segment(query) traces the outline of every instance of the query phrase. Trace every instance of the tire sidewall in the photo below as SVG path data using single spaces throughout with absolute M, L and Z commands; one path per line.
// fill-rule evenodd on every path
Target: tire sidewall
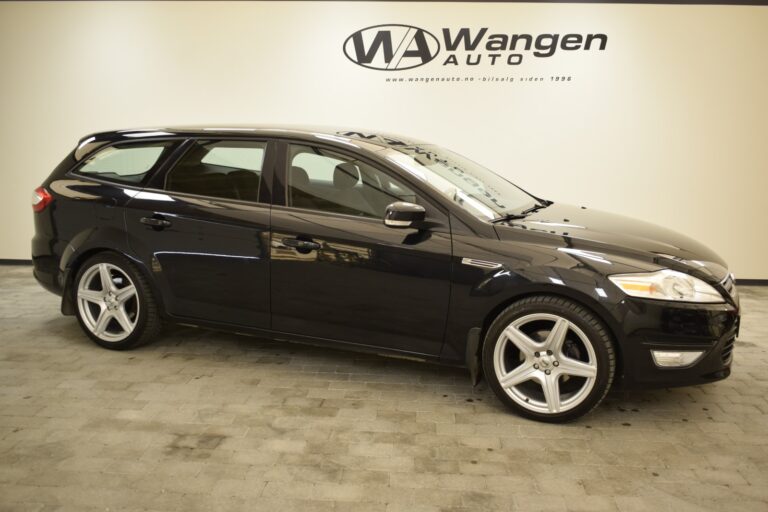
M 148 291 L 133 266 L 127 259 L 117 254 L 104 252 L 96 255 L 88 259 L 79 269 L 74 280 L 72 292 L 77 320 L 83 330 L 94 342 L 103 347 L 114 350 L 124 350 L 136 347 L 146 327 L 148 315 L 147 298 Z M 139 303 L 139 311 L 136 326 L 131 334 L 124 339 L 116 342 L 106 341 L 93 334 L 82 319 L 77 293 L 81 279 L 88 269 L 100 263 L 108 263 L 116 266 L 130 278 L 137 291 L 137 299 Z
M 601 402 L 612 382 L 615 365 L 612 355 L 611 341 L 604 326 L 595 316 L 576 303 L 569 300 L 546 296 L 539 296 L 519 301 L 506 309 L 496 318 L 487 331 L 483 345 L 482 360 L 485 377 L 491 388 L 504 404 L 521 416 L 540 421 L 558 423 L 571 421 L 587 413 Z M 494 351 L 504 329 L 516 319 L 532 313 L 549 313 L 564 317 L 582 330 L 592 345 L 597 363 L 597 374 L 594 385 L 586 399 L 575 407 L 565 412 L 554 414 L 545 414 L 529 410 L 514 401 L 501 386 L 496 375 L 494 364 Z

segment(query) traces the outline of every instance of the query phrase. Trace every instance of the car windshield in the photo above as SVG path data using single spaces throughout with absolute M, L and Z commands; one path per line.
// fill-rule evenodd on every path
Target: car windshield
M 381 153 L 389 160 L 424 182 L 456 204 L 472 214 L 486 220 L 492 220 L 518 213 L 538 204 L 537 199 L 492 171 L 462 156 L 441 147 L 429 144 L 419 144 L 387 149 Z

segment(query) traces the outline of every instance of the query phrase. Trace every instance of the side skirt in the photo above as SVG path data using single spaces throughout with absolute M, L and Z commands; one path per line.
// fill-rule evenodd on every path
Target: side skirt
M 318 338 L 262 329 L 212 322 L 202 322 L 196 319 L 191 319 L 180 317 L 165 316 L 165 321 L 180 325 L 211 330 L 252 337 L 259 337 L 274 341 L 294 343 L 320 347 L 325 347 L 345 351 L 350 351 L 378 355 L 384 357 L 451 366 L 457 365 L 441 362 L 439 356 L 433 356 L 426 354 L 395 350 L 374 346 L 323 338 Z

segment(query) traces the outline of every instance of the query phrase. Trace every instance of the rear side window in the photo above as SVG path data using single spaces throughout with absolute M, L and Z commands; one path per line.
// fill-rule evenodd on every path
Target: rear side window
M 221 198 L 258 201 L 263 165 L 267 143 L 262 141 L 198 141 L 166 176 L 165 190 Z
M 174 144 L 171 140 L 163 142 L 119 144 L 107 147 L 97 152 L 85 160 L 84 164 L 78 169 L 78 173 L 108 180 L 131 184 L 138 184 L 142 182 L 145 176 L 153 170 Z

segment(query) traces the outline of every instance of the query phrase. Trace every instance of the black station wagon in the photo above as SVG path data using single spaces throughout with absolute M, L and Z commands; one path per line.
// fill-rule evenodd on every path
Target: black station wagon
M 190 128 L 110 131 L 85 137 L 33 194 L 36 233 L 31 246 L 36 279 L 46 288 L 62 296 L 62 313 L 76 316 L 86 334 L 102 347 L 127 350 L 156 337 L 164 320 L 318 344 L 329 344 L 468 367 L 473 383 L 483 376 L 505 405 L 526 417 L 553 422 L 572 420 L 597 406 L 613 384 L 629 387 L 673 386 L 714 381 L 728 377 L 739 324 L 739 303 L 732 275 L 718 256 L 694 240 L 644 222 L 539 198 L 475 163 L 441 147 L 397 136 L 347 130 L 276 127 Z

